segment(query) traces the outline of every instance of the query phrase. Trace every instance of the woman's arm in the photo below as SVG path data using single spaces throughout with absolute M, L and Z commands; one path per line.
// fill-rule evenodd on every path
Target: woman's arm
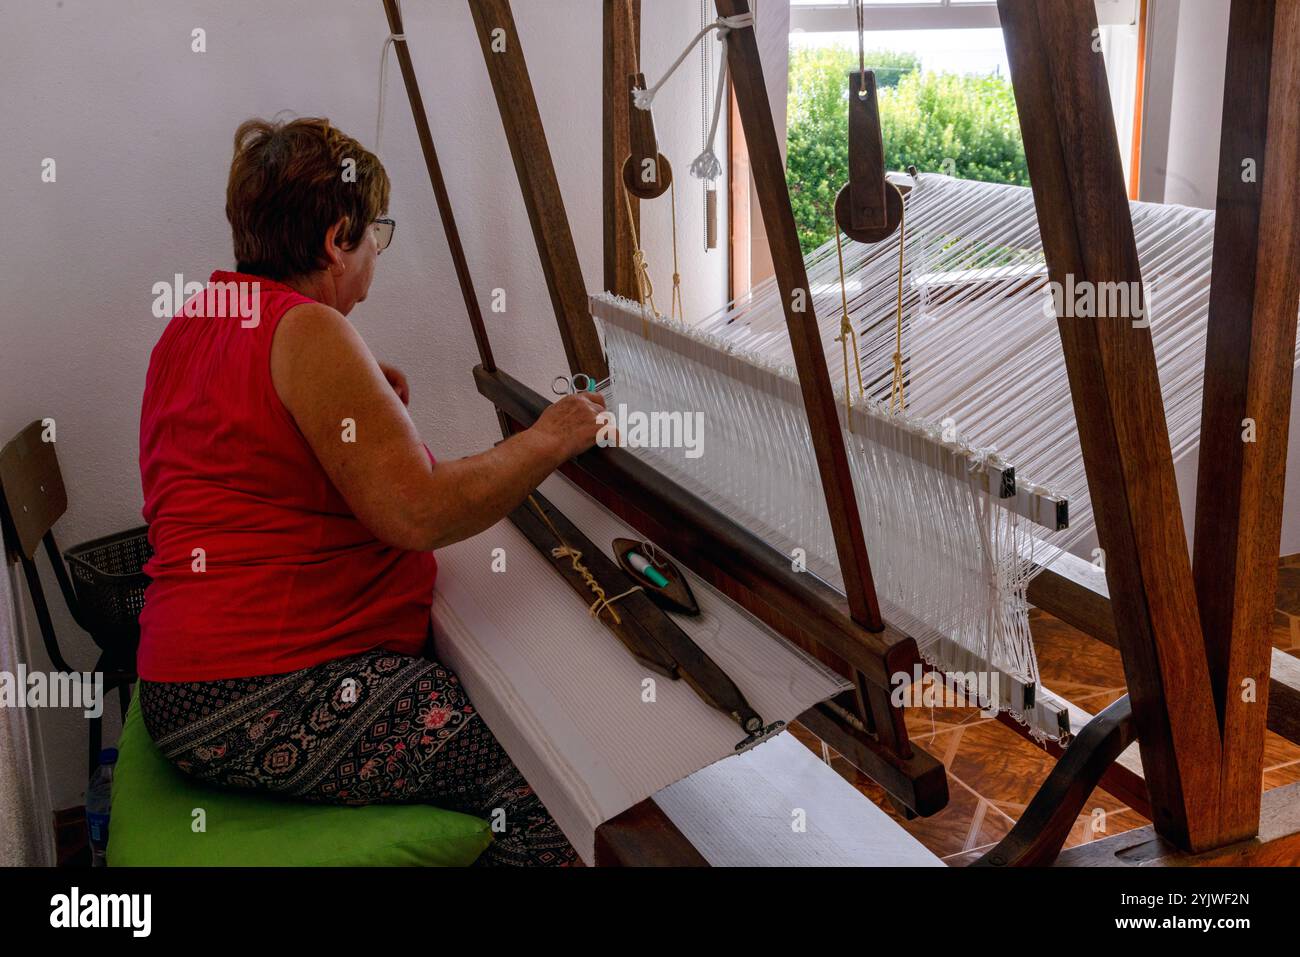
M 358 333 L 342 314 L 316 302 L 291 309 L 276 328 L 271 351 L 272 383 L 325 470 L 358 519 L 382 542 L 402 549 L 430 550 L 468 538 L 498 522 L 561 463 L 592 446 L 598 434 L 603 401 L 596 395 L 569 396 L 552 405 L 531 428 L 476 456 L 432 465 L 399 398 Z M 344 420 L 356 423 L 350 435 Z

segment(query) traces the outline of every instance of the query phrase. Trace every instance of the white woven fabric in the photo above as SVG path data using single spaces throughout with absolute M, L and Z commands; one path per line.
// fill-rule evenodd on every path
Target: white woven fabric
M 709 766 L 655 795 L 656 803 L 712 866 L 850 866 L 855 867 L 944 866 L 941 860 L 787 732 L 739 756 Z
M 477 537 L 438 551 L 440 570 L 433 612 L 438 655 L 459 677 L 476 707 L 585 861 L 591 862 L 596 827 L 683 777 L 731 754 L 744 735 L 734 722 L 703 703 L 684 681 L 673 682 L 645 671 L 606 627 L 588 616 L 586 604 L 517 529 L 505 521 Z M 703 613 L 695 619 L 678 616 L 674 619 L 732 678 L 766 722 L 791 720 L 809 707 L 849 687 L 845 681 L 780 638 L 694 576 L 688 576 Z M 639 536 L 562 478 L 551 477 L 540 491 L 594 542 L 607 548 L 614 538 Z M 656 702 L 642 701 L 643 680 L 656 679 Z M 493 549 L 504 549 L 506 571 L 492 572 Z

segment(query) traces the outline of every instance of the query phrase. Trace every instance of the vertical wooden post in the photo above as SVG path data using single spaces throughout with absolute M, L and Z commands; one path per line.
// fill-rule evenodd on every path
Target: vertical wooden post
M 1150 330 L 1134 315 L 1093 318 L 1057 317 L 1099 537 L 1105 551 L 1107 578 L 1158 833 L 1191 851 L 1217 845 L 1220 739 Z M 1140 283 L 1140 270 L 1092 0 L 998 0 L 1050 281 L 1061 284 Z
M 602 379 L 608 375 L 608 368 L 587 303 L 588 295 L 520 40 L 508 0 L 468 0 L 521 188 L 570 369 Z
M 479 303 L 439 162 L 407 42 L 399 40 L 394 45 L 418 137 L 448 245 L 482 365 L 489 372 L 496 368 Z M 404 28 L 397 0 L 383 0 L 391 34 L 397 36 L 404 35 Z
M 860 518 L 821 339 L 801 251 L 754 30 L 747 28 L 732 31 L 727 39 L 727 65 L 748 146 L 752 171 L 773 259 L 818 468 L 852 617 L 862 626 L 875 632 L 883 629 Z M 719 16 L 736 17 L 750 12 L 747 0 L 715 0 Z
M 1300 4 L 1297 0 L 1233 0 L 1230 16 L 1198 473 L 1193 569 L 1212 681 L 1222 727 L 1221 836 L 1224 842 L 1253 837 L 1258 829 L 1271 654 L 1271 638 L 1283 504 L 1300 280 Z M 1254 695 L 1246 701 L 1242 684 L 1250 679 Z
M 622 166 L 630 150 L 630 121 L 627 88 L 628 76 L 639 72 L 641 0 L 603 0 L 603 187 L 604 289 L 634 300 L 639 291 L 633 263 L 634 247 L 631 236 L 640 232 L 639 200 L 634 197 L 623 198 Z M 628 215 L 628 202 L 631 206 L 631 224 Z

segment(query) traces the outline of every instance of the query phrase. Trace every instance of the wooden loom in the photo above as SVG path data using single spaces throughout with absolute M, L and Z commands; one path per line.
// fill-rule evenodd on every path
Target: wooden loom
M 995 865 L 1053 861 L 1084 801 L 1100 781 L 1149 810 L 1153 825 L 1060 854 L 1059 863 L 1290 862 L 1300 860 L 1300 784 L 1261 794 L 1264 726 L 1300 741 L 1300 666 L 1271 652 L 1268 629 L 1275 589 L 1300 270 L 1300 119 L 1284 107 L 1300 98 L 1300 1 L 1234 1 L 1230 30 L 1198 492 L 1195 560 L 1189 563 L 1151 339 L 1122 320 L 1062 320 L 1059 326 L 1101 542 L 1107 552 L 1107 588 L 1066 566 L 1040 574 L 1029 590 L 1033 603 L 1121 650 L 1130 694 L 1084 726 L 1010 835 L 983 862 Z M 782 297 L 846 593 L 791 571 L 789 559 L 623 450 L 596 448 L 562 469 L 576 484 L 768 625 L 849 677 L 856 689 L 803 714 L 800 720 L 915 814 L 933 814 L 948 801 L 943 764 L 909 741 L 901 712 L 889 705 L 890 677 L 920 662 L 914 641 L 881 619 L 817 327 L 793 307 L 795 294 L 808 288 L 753 30 L 740 28 L 728 37 L 728 66 Z M 1000 0 L 999 5 L 1049 272 L 1055 281 L 1127 282 L 1140 276 L 1102 59 L 1090 49 L 1096 20 L 1091 0 Z M 510 146 L 571 372 L 603 377 L 607 372 L 509 0 L 468 0 Z M 629 297 L 636 291 L 629 234 L 638 227 L 638 204 L 619 202 L 623 161 L 631 149 L 626 77 L 638 71 L 640 0 L 604 0 L 605 285 Z M 548 403 L 494 364 L 406 45 L 397 43 L 399 62 L 481 358 L 475 379 L 508 432 L 529 426 Z M 697 854 L 650 799 L 600 828 L 597 858 L 604 862 L 699 863 Z M 1141 776 L 1115 760 L 1136 737 L 1141 751 Z M 1240 441 L 1241 419 L 1254 418 L 1260 441 L 1248 447 Z M 716 0 L 719 16 L 748 13 L 746 0 Z M 404 32 L 395 0 L 384 0 L 392 34 Z M 1248 676 L 1258 683 L 1257 701 L 1244 701 L 1236 690 Z M 1248 156 L 1258 164 L 1258 181 L 1243 183 L 1240 162 Z

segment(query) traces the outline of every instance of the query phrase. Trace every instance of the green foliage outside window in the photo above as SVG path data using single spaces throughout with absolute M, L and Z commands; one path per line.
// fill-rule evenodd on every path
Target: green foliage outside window
M 919 58 L 911 53 L 878 51 L 867 53 L 867 65 L 875 70 L 887 169 L 902 170 L 913 164 L 922 172 L 939 172 L 967 179 L 1028 185 L 1028 175 L 1011 82 L 1003 77 L 921 72 Z M 790 58 L 787 176 L 802 248 L 808 253 L 834 236 L 833 204 L 837 193 L 847 180 L 847 109 L 848 73 L 858 65 L 857 51 L 842 47 L 792 48 Z

